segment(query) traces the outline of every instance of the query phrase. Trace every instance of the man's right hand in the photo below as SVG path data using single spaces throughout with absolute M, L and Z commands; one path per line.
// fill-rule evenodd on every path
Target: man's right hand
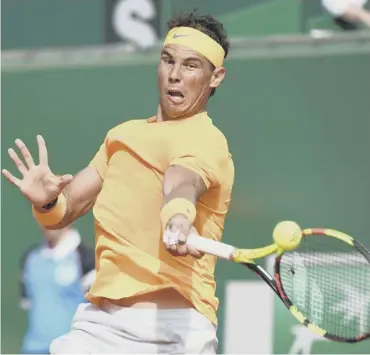
M 69 184 L 73 180 L 73 176 L 69 174 L 61 176 L 57 176 L 51 172 L 48 163 L 48 154 L 45 142 L 42 136 L 38 134 L 37 138 L 39 153 L 39 164 L 36 165 L 31 154 L 25 144 L 20 139 L 16 139 L 15 143 L 22 155 L 24 162 L 23 162 L 13 148 L 9 148 L 8 152 L 11 159 L 24 178 L 20 179 L 11 174 L 8 170 L 4 169 L 1 171 L 5 177 L 22 192 L 25 197 L 36 207 L 41 207 L 50 202 L 60 195 L 65 186 Z

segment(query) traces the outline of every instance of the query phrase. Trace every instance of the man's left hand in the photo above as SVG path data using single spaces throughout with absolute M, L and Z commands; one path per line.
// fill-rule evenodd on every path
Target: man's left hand
M 185 256 L 190 255 L 198 259 L 202 257 L 204 254 L 186 244 L 187 237 L 191 234 L 199 235 L 196 230 L 187 217 L 181 214 L 177 214 L 171 218 L 167 225 L 165 233 L 168 232 L 174 238 L 169 238 L 167 241 L 165 240 L 166 249 L 174 256 Z

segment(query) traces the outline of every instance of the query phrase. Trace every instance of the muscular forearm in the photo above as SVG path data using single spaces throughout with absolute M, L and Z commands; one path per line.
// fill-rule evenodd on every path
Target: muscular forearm
M 66 206 L 58 223 L 53 223 L 52 225 L 48 225 L 47 228 L 52 229 L 60 229 L 70 224 L 80 217 L 87 213 L 92 208 L 99 193 L 102 187 L 102 180 L 96 170 L 91 167 L 89 167 L 79 172 L 70 184 L 66 186 L 62 193 L 63 196 L 59 195 L 59 199 L 66 199 L 62 202 L 66 204 Z M 47 209 L 40 207 L 35 207 L 36 210 L 41 213 L 48 213 Z
M 193 226 L 196 216 L 196 203 L 207 190 L 207 188 L 200 175 L 188 169 L 181 166 L 172 166 L 165 174 L 163 185 L 163 204 L 160 215 L 162 228 L 164 233 L 164 242 L 167 249 L 174 255 L 191 255 L 197 258 L 201 258 L 203 254 L 185 244 L 186 238 L 191 231 L 196 232 Z M 173 234 L 168 240 L 168 231 L 177 233 L 174 240 Z
M 163 205 L 164 205 L 171 200 L 177 198 L 183 198 L 188 200 L 195 205 L 198 199 L 205 193 L 207 189 L 201 177 L 197 174 L 192 171 L 180 166 L 173 166 L 168 169 L 165 175 L 163 185 Z
M 176 187 L 168 193 L 163 195 L 163 205 L 167 203 L 169 201 L 176 198 L 183 198 L 188 200 L 194 204 L 195 206 L 197 199 L 197 190 L 195 185 L 190 181 L 189 182 L 185 182 L 182 184 Z
M 60 229 L 65 227 L 71 224 L 77 219 L 85 214 L 93 207 L 95 200 L 89 201 L 80 201 L 74 202 L 68 195 L 68 191 L 64 190 L 63 194 L 66 200 L 66 210 L 63 217 L 59 223 L 51 225 L 46 227 L 49 229 Z M 34 206 L 35 210 L 41 213 L 48 213 L 49 210 L 42 207 Z M 61 196 L 58 198 L 62 198 Z
M 57 224 L 50 227 L 48 228 L 51 229 L 60 229 L 72 223 L 77 219 L 87 213 L 93 206 L 95 202 L 95 199 L 91 201 L 73 201 L 73 199 L 69 198 L 68 194 L 68 190 L 63 192 L 67 200 L 67 209 L 65 214 L 62 220 Z

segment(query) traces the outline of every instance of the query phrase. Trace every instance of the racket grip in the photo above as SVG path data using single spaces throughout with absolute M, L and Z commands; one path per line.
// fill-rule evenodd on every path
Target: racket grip
M 233 246 L 220 242 L 212 240 L 194 234 L 190 234 L 187 239 L 187 245 L 188 245 L 201 252 L 213 255 L 226 260 L 231 260 L 235 249 Z

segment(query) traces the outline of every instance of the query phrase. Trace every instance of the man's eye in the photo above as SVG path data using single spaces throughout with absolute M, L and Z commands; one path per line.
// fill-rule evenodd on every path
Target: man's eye
M 194 64 L 189 64 L 186 66 L 190 69 L 195 69 L 198 67 Z
M 173 60 L 169 58 L 163 58 L 164 62 L 169 64 L 173 64 Z

